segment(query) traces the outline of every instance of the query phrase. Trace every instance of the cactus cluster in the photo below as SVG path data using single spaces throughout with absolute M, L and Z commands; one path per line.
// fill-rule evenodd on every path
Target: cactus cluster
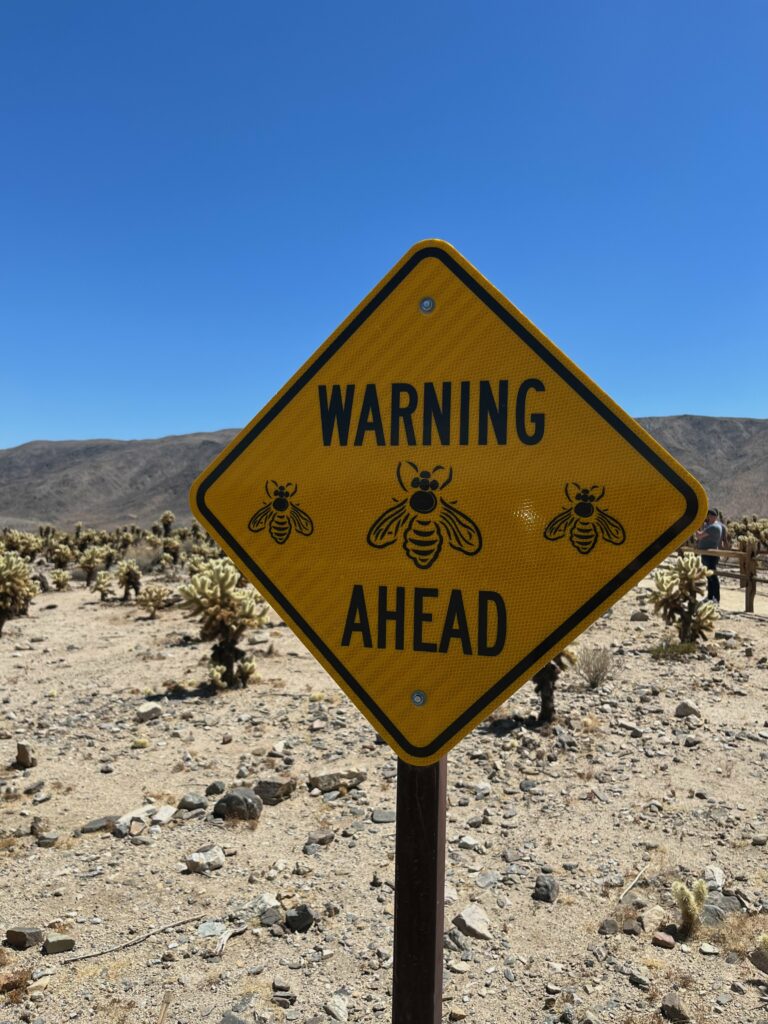
M 681 913 L 681 924 L 679 931 L 683 938 L 690 936 L 696 931 L 701 919 L 701 914 L 708 892 L 707 883 L 702 879 L 698 879 L 690 889 L 683 882 L 677 881 L 672 884 L 672 895 Z
M 212 682 L 219 688 L 235 688 L 243 686 L 255 675 L 255 666 L 238 644 L 247 628 L 262 625 L 266 611 L 266 605 L 251 585 L 240 586 L 241 577 L 237 569 L 227 560 L 219 559 L 200 569 L 181 590 L 183 606 L 201 620 L 201 639 L 213 642 L 210 673 Z
M 143 588 L 136 599 L 137 605 L 148 613 L 150 619 L 155 619 L 158 611 L 169 603 L 171 595 L 171 591 L 166 587 L 160 584 L 150 583 Z
M 755 545 L 758 551 L 768 551 L 768 518 L 760 518 L 756 516 L 750 516 L 728 522 L 728 530 L 732 540 L 732 546 L 739 550 L 746 550 L 747 546 L 751 544 Z
M 707 580 L 710 570 L 706 569 L 698 555 L 691 551 L 675 558 L 670 566 L 657 570 L 652 577 L 654 588 L 651 593 L 651 600 L 654 610 L 667 624 L 676 626 L 680 643 L 692 643 L 702 638 L 713 629 L 717 614 L 716 604 L 702 599 L 707 590 Z
M 137 598 L 141 589 L 141 572 L 136 561 L 131 559 L 127 559 L 120 562 L 117 567 L 117 582 L 123 589 L 122 601 L 128 601 L 131 590 Z
M 39 588 L 32 576 L 31 568 L 18 552 L 13 550 L 0 551 L 0 634 L 7 619 L 25 615 L 32 599 L 38 592 Z

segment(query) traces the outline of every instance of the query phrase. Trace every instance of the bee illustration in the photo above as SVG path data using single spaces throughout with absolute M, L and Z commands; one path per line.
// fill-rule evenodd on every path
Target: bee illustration
M 597 503 L 602 500 L 605 493 L 604 487 L 598 491 L 598 484 L 587 488 L 577 483 L 565 484 L 565 494 L 570 506 L 559 513 L 547 524 L 544 533 L 545 538 L 552 541 L 561 539 L 568 531 L 571 544 L 580 554 L 588 554 L 594 549 L 600 536 L 610 544 L 619 545 L 625 542 L 625 531 L 622 525 L 604 510 L 597 507 Z
M 421 470 L 412 462 L 400 462 L 397 468 L 396 476 L 401 488 L 411 494 L 387 509 L 375 520 L 367 535 L 368 542 L 372 547 L 381 548 L 394 544 L 403 529 L 403 547 L 407 556 L 419 569 L 426 569 L 433 565 L 440 553 L 445 537 L 451 547 L 467 555 L 476 555 L 482 548 L 481 532 L 471 518 L 435 493 L 448 486 L 452 479 L 452 469 L 437 465 L 431 470 Z M 403 480 L 403 466 L 413 469 L 413 475 L 408 486 Z
M 282 545 L 286 542 L 294 527 L 300 535 L 308 536 L 313 533 L 314 525 L 310 516 L 290 500 L 296 494 L 298 487 L 293 483 L 280 484 L 273 480 L 265 482 L 266 493 L 270 500 L 259 509 L 251 518 L 248 525 L 250 531 L 257 533 L 268 527 L 270 535 L 275 542 Z

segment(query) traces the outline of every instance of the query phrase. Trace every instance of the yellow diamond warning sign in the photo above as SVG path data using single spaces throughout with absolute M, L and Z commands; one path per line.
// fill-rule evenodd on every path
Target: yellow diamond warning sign
M 415 246 L 198 479 L 191 493 L 193 513 L 308 647 L 371 723 L 406 762 L 423 765 L 436 761 L 672 550 L 701 519 L 706 499 L 699 484 L 457 252 L 444 242 L 428 241 Z

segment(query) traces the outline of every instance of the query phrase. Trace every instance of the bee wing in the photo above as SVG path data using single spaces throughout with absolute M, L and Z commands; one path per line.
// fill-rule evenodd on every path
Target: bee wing
M 569 508 L 557 514 L 547 525 L 544 532 L 545 539 L 550 540 L 558 540 L 565 536 L 569 526 L 575 517 L 573 510 Z
M 596 525 L 605 541 L 618 546 L 624 542 L 626 537 L 624 528 L 616 519 L 600 509 L 596 509 Z
M 248 525 L 249 530 L 253 532 L 259 532 L 265 528 L 269 522 L 273 514 L 272 503 L 270 502 L 261 507 L 252 517 Z
M 292 523 L 298 533 L 307 536 L 313 534 L 314 525 L 309 515 L 302 510 L 297 506 L 291 503 L 289 515 Z
M 477 554 L 482 548 L 482 538 L 478 527 L 470 517 L 441 498 L 440 502 L 439 521 L 446 533 L 450 546 L 468 555 Z
M 395 542 L 402 527 L 409 517 L 407 506 L 407 499 L 403 499 L 383 512 L 374 522 L 368 532 L 367 539 L 369 544 L 380 549 Z

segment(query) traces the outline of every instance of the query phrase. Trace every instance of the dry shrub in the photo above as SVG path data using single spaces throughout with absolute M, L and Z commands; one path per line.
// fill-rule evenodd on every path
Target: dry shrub
M 609 649 L 602 647 L 586 648 L 579 653 L 576 666 L 579 673 L 592 689 L 596 689 L 607 680 L 612 664 L 612 657 Z
M 22 968 L 0 976 L 0 994 L 5 995 L 7 1004 L 19 1004 L 24 1001 L 32 972 L 30 968 Z

